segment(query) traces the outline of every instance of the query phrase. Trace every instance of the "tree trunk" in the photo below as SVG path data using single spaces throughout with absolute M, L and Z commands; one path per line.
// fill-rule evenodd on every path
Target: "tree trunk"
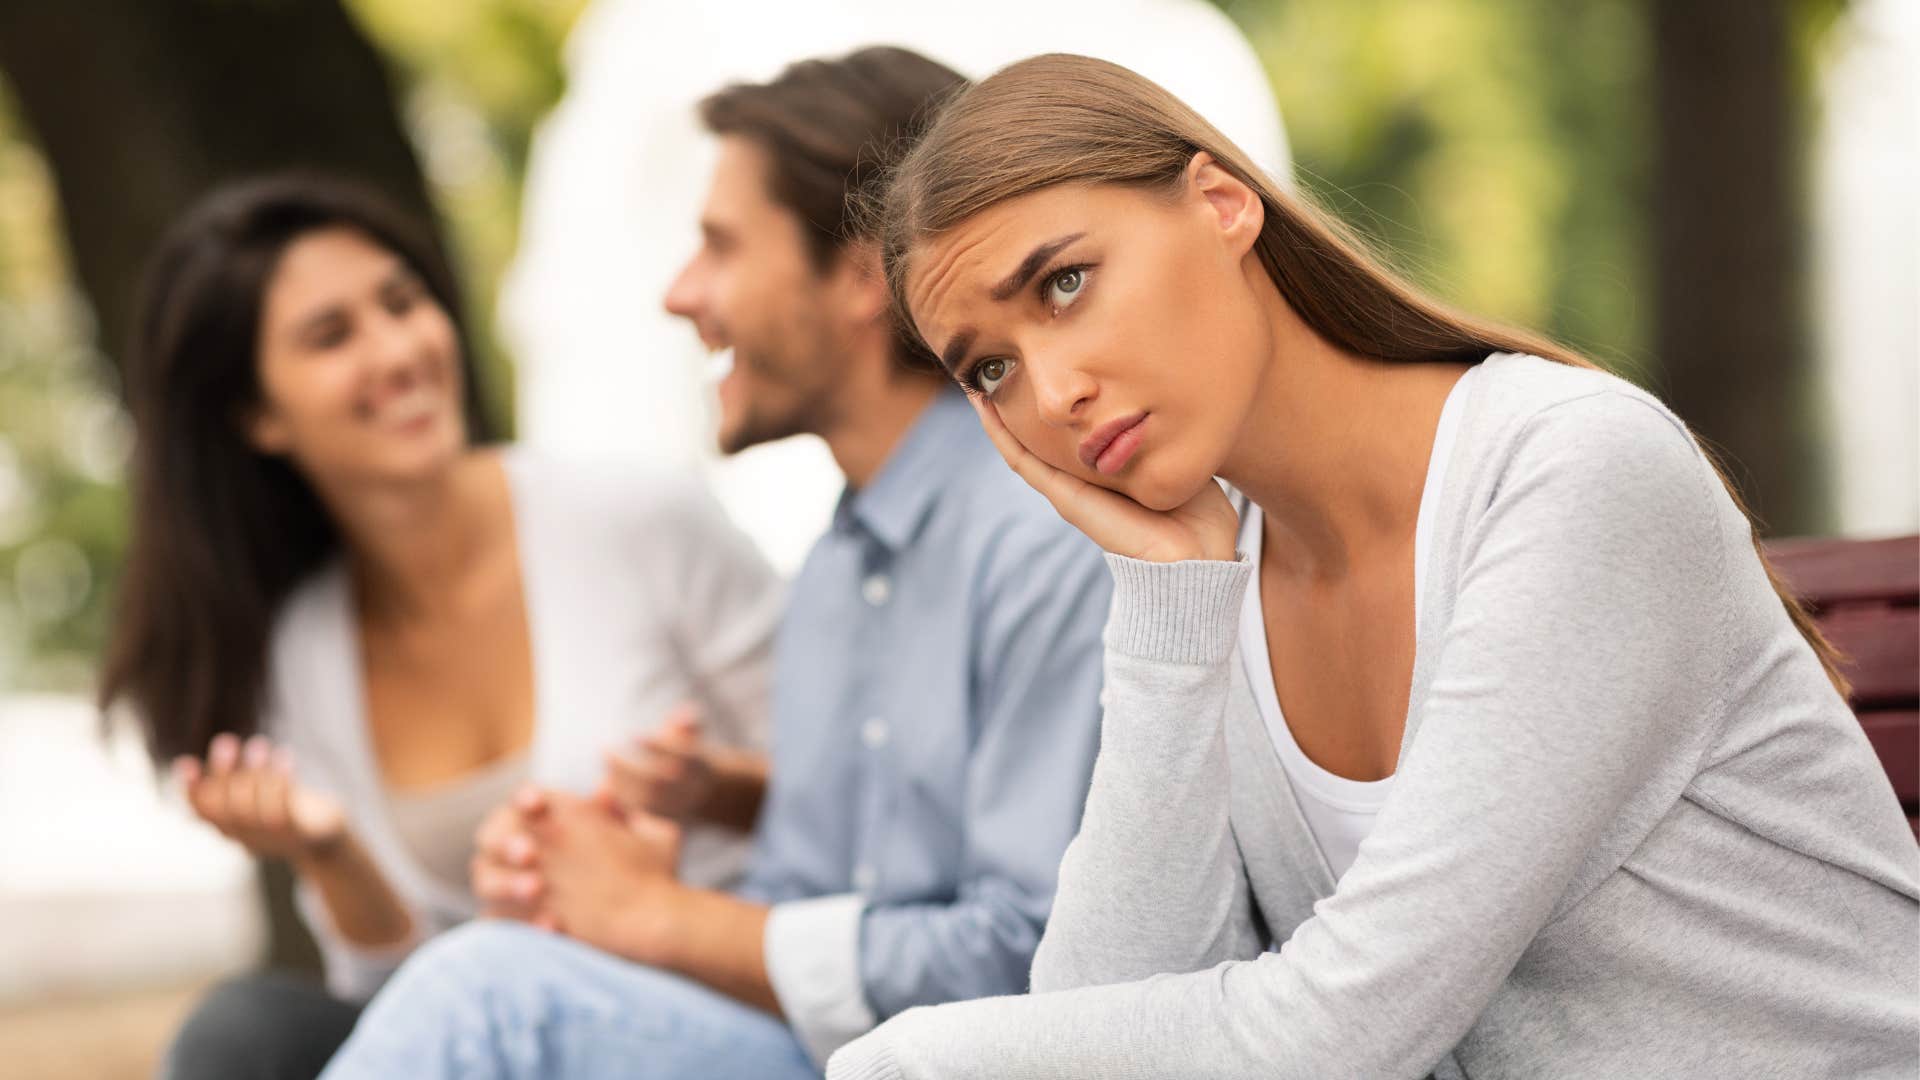
M 54 176 L 75 272 L 98 317 L 100 346 L 111 356 L 127 341 L 140 271 L 162 232 L 190 204 L 219 182 L 267 171 L 297 168 L 334 172 L 365 183 L 433 224 L 424 180 L 395 110 L 392 86 L 382 60 L 336 0 L 0 0 L 0 66 Z M 264 867 L 261 880 L 271 926 L 269 966 L 316 969 L 316 950 L 291 906 L 291 876 L 278 864 Z
M 75 272 L 99 319 L 101 347 L 111 356 L 127 341 L 139 274 L 161 233 L 190 203 L 221 181 L 271 170 L 305 168 L 341 173 L 380 190 L 406 209 L 426 215 L 430 206 L 423 178 L 395 110 L 391 83 L 382 59 L 335 0 L 0 0 L 0 67 L 53 172 Z
M 1723 453 L 1728 471 L 1772 535 L 1817 532 L 1825 524 L 1822 465 L 1805 308 L 1800 180 L 1794 165 L 1798 140 L 1792 85 L 1789 0 L 1653 0 L 1649 5 L 1653 42 L 1657 137 L 1654 174 L 1655 342 L 1668 399 L 1703 439 Z

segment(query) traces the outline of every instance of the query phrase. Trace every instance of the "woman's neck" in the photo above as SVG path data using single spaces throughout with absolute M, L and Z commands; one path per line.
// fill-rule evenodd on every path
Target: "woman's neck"
M 1387 363 L 1344 352 L 1305 326 L 1275 295 L 1274 346 L 1241 435 L 1220 474 L 1262 508 L 1264 519 L 1263 563 L 1321 579 L 1343 577 L 1355 561 L 1412 539 L 1440 413 L 1465 364 Z
M 467 583 L 490 566 L 504 528 L 511 528 L 511 508 L 501 456 L 493 450 L 469 450 L 444 469 L 419 481 L 405 484 L 344 486 L 315 484 L 341 532 L 362 615 L 375 620 L 426 618 L 460 604 Z

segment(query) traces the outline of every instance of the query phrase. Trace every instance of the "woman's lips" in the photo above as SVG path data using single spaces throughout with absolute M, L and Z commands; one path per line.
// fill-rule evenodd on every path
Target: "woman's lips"
M 1079 448 L 1079 459 L 1083 465 L 1105 475 L 1111 475 L 1123 468 L 1139 448 L 1142 440 L 1140 430 L 1147 416 L 1144 411 L 1104 423 L 1085 438 Z

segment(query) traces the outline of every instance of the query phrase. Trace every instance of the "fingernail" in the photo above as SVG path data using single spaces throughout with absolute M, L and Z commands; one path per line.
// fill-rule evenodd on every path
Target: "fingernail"
M 248 739 L 244 746 L 243 759 L 249 769 L 260 769 L 268 765 L 271 759 L 272 747 L 268 740 L 263 735 L 255 735 Z

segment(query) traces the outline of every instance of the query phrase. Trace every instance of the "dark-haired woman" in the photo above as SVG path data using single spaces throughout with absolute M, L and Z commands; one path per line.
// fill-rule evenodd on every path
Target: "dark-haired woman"
M 327 989 L 256 977 L 220 987 L 188 1023 L 169 1056 L 177 1076 L 315 1076 L 350 1027 L 357 1007 L 416 944 L 475 912 L 466 876 L 476 827 L 524 781 L 588 790 L 601 781 L 605 754 L 689 699 L 702 706 L 718 763 L 739 762 L 745 787 L 762 734 L 766 659 L 780 600 L 776 577 L 709 499 L 690 483 L 570 468 L 485 442 L 473 372 L 449 279 L 429 244 L 374 198 L 322 180 L 280 179 L 233 187 L 214 194 L 172 231 L 152 263 L 127 377 L 137 431 L 134 536 L 102 698 L 129 703 L 145 723 L 156 757 L 170 761 L 196 812 L 259 856 L 288 859 L 297 875 L 300 906 L 324 954 Z M 683 873 L 717 883 L 735 868 L 743 835 L 714 826 L 690 834 Z
M 920 334 L 967 389 L 1008 463 L 1108 552 L 1114 578 L 1101 749 L 1081 830 L 1067 853 L 1028 995 L 902 1013 L 832 1059 L 832 1078 L 1907 1077 L 1920 1068 L 1920 853 L 1833 673 L 1832 654 L 1757 555 L 1752 525 L 1685 427 L 1658 400 L 1541 339 L 1450 313 L 1388 275 L 1173 96 L 1128 71 L 1085 58 L 1052 56 L 1018 63 L 959 96 L 904 160 L 885 208 L 883 251 L 895 293 Z

